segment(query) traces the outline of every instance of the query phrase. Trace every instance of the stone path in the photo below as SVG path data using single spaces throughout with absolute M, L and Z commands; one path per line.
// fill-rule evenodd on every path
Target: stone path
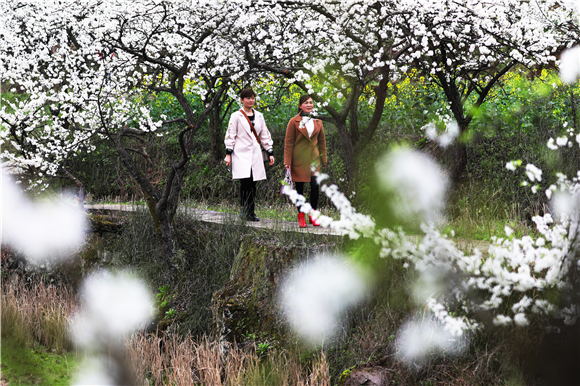
M 299 228 L 296 222 L 286 221 L 282 220 L 262 219 L 258 222 L 245 222 L 245 225 L 255 228 L 269 229 L 290 232 L 340 236 L 339 232 L 328 228 L 314 227 L 310 225 L 306 228 Z M 236 214 L 228 213 L 192 208 L 180 208 L 179 211 L 197 220 L 212 223 L 222 224 L 243 223 Z M 139 210 L 146 210 L 145 205 L 129 204 L 85 204 L 85 208 L 89 210 L 105 210 L 131 212 Z M 480 249 L 483 253 L 487 253 L 490 243 L 485 241 L 454 238 L 453 240 L 460 249 L 469 253 L 474 247 Z M 419 236 L 408 236 L 411 238 L 419 241 Z
M 281 220 L 266 219 L 262 219 L 258 222 L 252 222 L 248 221 L 244 224 L 250 227 L 304 233 L 331 235 L 339 236 L 341 234 L 329 228 L 315 227 L 310 225 L 306 228 L 299 228 L 297 222 L 293 222 Z M 179 213 L 185 213 L 192 218 L 205 222 L 223 224 L 242 223 L 237 214 L 220 212 L 193 208 L 180 208 Z M 131 212 L 139 210 L 146 210 L 145 205 L 122 204 L 85 204 L 84 207 L 89 210 L 105 210 Z

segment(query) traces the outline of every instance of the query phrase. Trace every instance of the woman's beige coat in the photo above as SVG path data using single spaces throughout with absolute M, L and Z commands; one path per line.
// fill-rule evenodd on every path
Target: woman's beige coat
M 251 173 L 254 181 L 262 180 L 266 179 L 266 175 L 261 148 L 252 132 L 248 122 L 244 115 L 240 111 L 236 111 L 231 115 L 224 142 L 227 149 L 232 149 L 232 175 L 233 179 L 249 178 Z M 254 110 L 255 117 L 254 122 L 255 129 L 265 150 L 271 150 L 273 146 L 271 135 L 266 125 L 263 115 L 259 111 Z
M 322 121 L 318 119 L 314 119 L 314 129 L 311 136 L 308 135 L 307 128 L 300 125 L 302 118 L 299 114 L 289 120 L 286 132 L 284 146 L 284 164 L 290 166 L 293 182 L 310 182 L 312 174 L 311 168 L 313 167 L 319 172 L 322 165 L 327 165 L 326 141 Z

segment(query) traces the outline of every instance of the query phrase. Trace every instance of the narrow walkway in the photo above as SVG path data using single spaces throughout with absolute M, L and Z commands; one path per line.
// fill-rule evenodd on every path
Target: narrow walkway
M 258 222 L 252 222 L 248 221 L 244 223 L 247 226 L 255 228 L 278 230 L 290 232 L 294 232 L 316 234 L 340 236 L 340 233 L 328 228 L 314 227 L 310 225 L 306 228 L 299 228 L 297 222 L 293 222 L 281 220 L 262 219 Z M 236 214 L 191 208 L 179 208 L 179 213 L 184 213 L 190 217 L 197 220 L 211 223 L 226 224 L 230 224 L 234 223 L 241 224 L 242 222 Z M 105 210 L 131 212 L 139 210 L 146 210 L 146 205 L 120 204 L 84 204 L 86 210 Z
M 246 226 L 256 228 L 277 230 L 291 232 L 340 236 L 339 232 L 328 228 L 308 226 L 307 228 L 299 228 L 296 222 L 286 221 L 282 220 L 262 219 L 258 222 L 245 222 Z M 194 219 L 210 223 L 225 224 L 241 224 L 242 222 L 236 214 L 191 208 L 179 208 L 180 213 L 184 213 Z M 128 204 L 85 204 L 86 210 L 103 210 L 133 212 L 139 210 L 146 210 L 146 205 Z M 473 248 L 478 248 L 482 253 L 487 253 L 490 243 L 486 241 L 452 238 L 458 248 L 466 252 L 471 252 Z M 408 236 L 414 240 L 419 241 L 419 236 L 413 236 Z

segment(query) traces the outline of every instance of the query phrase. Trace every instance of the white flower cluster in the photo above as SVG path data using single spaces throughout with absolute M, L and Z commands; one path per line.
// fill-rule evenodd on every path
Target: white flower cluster
M 394 194 L 391 205 L 394 212 L 402 218 L 415 218 L 427 223 L 441 223 L 443 216 L 443 210 L 448 182 L 448 178 L 444 171 L 426 154 L 404 148 L 400 148 L 388 153 L 378 161 L 376 166 L 379 182 L 384 190 L 391 190 Z
M 351 239 L 356 239 L 361 236 L 366 237 L 370 237 L 374 234 L 375 228 L 375 222 L 371 217 L 357 212 L 352 206 L 346 196 L 340 192 L 337 185 L 327 185 L 322 183 L 328 176 L 320 173 L 317 177 L 318 184 L 322 184 L 320 189 L 325 193 L 332 203 L 340 212 L 340 220 L 334 220 L 328 216 L 322 215 L 311 207 L 306 201 L 304 196 L 298 194 L 295 190 L 288 186 L 283 186 L 282 193 L 288 196 L 291 202 L 297 206 L 301 206 L 301 211 L 316 218 L 323 227 L 328 227 L 342 234 L 348 235 Z
M 97 1 L 78 2 L 49 0 L 45 2 L 21 1 L 16 4 L 4 2 L 0 4 L 0 55 L 3 65 L 3 81 L 10 86 L 13 97 L 3 102 L 0 108 L 0 140 L 2 144 L 1 158 L 16 166 L 31 170 L 38 175 L 37 184 L 43 184 L 42 177 L 57 175 L 66 159 L 94 150 L 96 140 L 108 140 L 114 145 L 123 134 L 136 137 L 165 135 L 162 126 L 167 117 L 161 113 L 155 119 L 150 104 L 151 93 L 168 91 L 173 87 L 171 74 L 183 73 L 183 91 L 190 87 L 203 98 L 208 90 L 194 87 L 202 76 L 215 77 L 225 73 L 233 78 L 247 70 L 247 63 L 241 61 L 244 52 L 233 48 L 228 31 L 235 19 L 235 7 L 211 2 L 194 7 L 188 2 L 124 1 L 101 2 Z M 219 16 L 231 11 L 232 19 L 218 25 Z M 196 113 L 192 107 L 188 113 L 192 116 Z
M 150 291 L 144 283 L 129 272 L 121 272 L 115 273 L 107 271 L 98 271 L 84 280 L 80 292 L 80 300 L 81 306 L 79 311 L 71 320 L 70 329 L 74 341 L 79 347 L 91 349 L 112 344 L 120 344 L 135 331 L 146 326 L 153 316 L 155 310 L 152 296 Z
M 387 83 L 400 77 L 411 68 L 417 68 L 425 75 L 448 81 L 464 81 L 467 90 L 480 89 L 480 83 L 492 79 L 504 63 L 518 62 L 530 66 L 553 61 L 554 47 L 564 46 L 574 40 L 573 31 L 552 27 L 566 25 L 572 8 L 562 0 L 531 2 L 520 0 L 499 0 L 491 3 L 481 0 L 463 0 L 451 6 L 445 0 L 392 0 L 318 1 L 314 3 L 234 0 L 221 0 L 200 2 L 139 0 L 97 1 L 25 1 L 0 3 L 0 58 L 3 64 L 3 80 L 16 95 L 15 100 L 3 101 L 0 111 L 0 139 L 4 145 L 0 157 L 39 173 L 39 177 L 56 175 L 66 159 L 93 149 L 96 138 L 116 142 L 120 134 L 163 136 L 163 116 L 155 120 L 148 105 L 148 93 L 169 92 L 176 87 L 198 95 L 206 104 L 211 93 L 224 82 L 263 78 L 272 73 L 318 97 L 330 116 L 341 117 L 335 103 L 349 105 L 349 96 L 360 88 L 359 100 L 375 104 L 379 117 Z M 457 136 L 457 127 L 451 121 L 443 135 L 427 131 L 444 146 Z M 191 106 L 183 108 L 185 117 L 191 121 L 196 111 Z
M 415 299 L 431 311 L 432 317 L 440 323 L 454 336 L 460 336 L 469 331 L 473 331 L 483 326 L 474 318 L 477 313 L 486 312 L 494 315 L 494 324 L 528 326 L 530 316 L 534 314 L 559 317 L 568 322 L 575 320 L 578 316 L 576 304 L 554 304 L 549 300 L 551 291 L 569 291 L 576 287 L 569 280 L 580 267 L 579 243 L 580 205 L 580 171 L 571 180 L 559 173 L 557 183 L 550 188 L 556 193 L 552 198 L 552 204 L 557 220 L 549 213 L 532 217 L 539 236 L 513 237 L 511 228 L 506 227 L 507 238 L 495 237 L 486 253 L 476 249 L 468 253 L 460 249 L 456 243 L 439 233 L 433 225 L 422 226 L 424 234 L 419 239 L 406 235 L 403 231 L 377 227 L 372 218 L 357 213 L 345 196 L 340 194 L 335 186 L 322 185 L 322 189 L 340 211 L 341 219 L 333 220 L 325 216 L 323 225 L 338 230 L 354 239 L 361 237 L 369 238 L 381 247 L 380 257 L 403 260 L 405 268 L 414 270 L 418 277 Z M 433 176 L 431 169 L 438 167 L 432 161 L 428 161 L 435 165 L 418 169 L 417 173 L 425 173 L 424 178 L 414 179 L 418 189 Z M 529 163 L 525 171 L 530 180 L 542 182 L 542 171 Z M 430 199 L 441 199 L 440 190 L 431 187 L 426 194 L 431 195 Z M 410 157 L 406 153 L 398 150 L 388 157 Z M 440 177 L 434 184 L 444 185 L 445 179 Z M 415 195 L 411 194 L 407 196 L 410 201 L 415 199 Z M 378 174 L 387 172 L 379 169 Z
M 441 353 L 449 355 L 456 355 L 461 353 L 467 346 L 467 341 L 463 338 L 453 335 L 439 322 L 429 316 L 421 316 L 405 322 L 399 331 L 397 337 L 395 344 L 397 349 L 396 354 L 397 358 L 408 365 L 419 368 L 432 357 Z
M 575 82 L 580 76 L 580 46 L 577 45 L 567 49 L 561 54 L 559 63 L 560 73 L 560 77 L 563 82 L 571 84 Z M 576 16 L 576 24 L 580 23 L 580 7 L 578 1 L 571 1 L 569 0 L 567 6 L 574 8 Z
M 566 147 L 570 148 L 574 146 L 575 141 L 580 147 L 580 133 L 575 133 L 573 128 L 568 126 L 568 122 L 564 122 L 563 127 L 565 130 L 565 134 L 554 139 L 552 136 L 547 143 L 547 147 L 552 150 L 556 150 L 560 148 Z
M 443 0 L 400 1 L 402 7 L 406 12 L 400 17 L 409 23 L 409 30 L 413 32 L 404 38 L 413 46 L 419 48 L 406 54 L 432 74 L 445 74 L 449 80 L 486 81 L 485 77 L 491 75 L 498 65 L 513 60 L 528 65 L 534 62 L 545 63 L 555 60 L 553 53 L 554 42 L 560 39 L 568 39 L 563 32 L 550 31 L 541 27 L 555 20 L 569 20 L 572 11 L 571 7 L 551 1 L 532 3 L 514 0 L 500 0 L 492 2 L 484 2 L 476 0 L 464 0 L 451 5 Z M 503 49 L 505 41 L 519 42 L 510 49 Z M 482 65 L 486 65 L 492 72 L 486 73 Z M 429 27 L 436 24 L 437 28 Z
M 83 281 L 80 291 L 80 310 L 70 319 L 69 332 L 74 342 L 85 355 L 73 381 L 74 385 L 99 384 L 120 384 L 120 378 L 125 382 L 129 382 L 123 373 L 130 373 L 124 362 L 124 345 L 128 337 L 137 330 L 146 327 L 155 313 L 155 309 L 152 295 L 146 284 L 128 271 L 112 272 L 103 270 L 92 274 Z
M 70 258 L 84 245 L 89 224 L 83 207 L 74 197 L 65 195 L 34 201 L 30 200 L 21 190 L 9 175 L 0 166 L 0 232 L 2 245 L 10 247 L 24 256 L 27 261 L 37 266 L 49 266 L 54 263 Z
M 340 317 L 351 306 L 357 303 L 364 297 L 368 290 L 364 275 L 350 262 L 341 256 L 319 255 L 312 259 L 302 263 L 289 273 L 280 287 L 279 302 L 284 315 L 292 328 L 304 339 L 312 345 L 322 344 L 333 336 L 340 324 Z
M 431 140 L 434 141 L 444 148 L 448 146 L 453 143 L 455 139 L 459 136 L 460 132 L 457 122 L 449 117 L 445 122 L 445 128 L 442 132 L 438 132 L 437 125 L 433 122 L 431 122 L 421 128 L 421 130 L 425 131 L 426 136 Z

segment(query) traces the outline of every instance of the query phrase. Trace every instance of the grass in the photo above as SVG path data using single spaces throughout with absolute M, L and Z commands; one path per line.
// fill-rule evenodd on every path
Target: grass
M 74 297 L 71 291 L 63 287 L 59 287 L 38 282 L 27 283 L 16 275 L 2 281 L 1 313 L 2 327 L 1 358 L 2 377 L 12 385 L 29 385 L 33 384 L 48 385 L 66 385 L 70 384 L 72 372 L 77 365 L 77 360 L 74 355 L 69 352 L 71 345 L 67 337 L 66 320 L 74 308 Z
M 232 263 L 244 238 L 248 237 L 272 240 L 279 245 L 309 245 L 316 246 L 329 243 L 329 237 L 296 232 L 281 232 L 269 229 L 259 229 L 246 226 L 237 222 L 222 224 L 217 224 L 199 221 L 182 215 L 177 215 L 175 228 L 179 242 L 179 252 L 174 258 L 177 269 L 169 269 L 167 260 L 152 227 L 148 213 L 144 211 L 128 214 L 122 234 L 103 241 L 107 255 L 115 255 L 115 259 L 122 264 L 134 266 L 143 277 L 147 278 L 152 288 L 159 289 L 163 301 L 164 325 L 172 324 L 171 328 L 176 329 L 183 333 L 188 332 L 195 336 L 200 336 L 211 329 L 213 321 L 210 306 L 213 293 L 223 287 L 228 280 Z M 333 238 L 334 243 L 339 242 Z M 171 309 L 171 314 L 166 313 Z
M 78 364 L 78 360 L 73 353 L 55 353 L 44 347 L 37 344 L 30 346 L 21 344 L 20 340 L 9 335 L 4 335 L 2 339 L 2 347 L 0 359 L 2 374 L 2 379 L 12 385 L 69 385 L 74 371 Z
M 486 241 L 491 241 L 491 237 L 506 237 L 505 230 L 505 226 L 509 226 L 514 231 L 513 236 L 520 237 L 527 234 L 533 234 L 534 230 L 521 221 L 510 219 L 506 219 L 482 218 L 476 221 L 472 218 L 460 217 L 451 220 L 442 230 L 444 234 L 449 234 L 452 230 L 457 238 Z
M 75 300 L 72 291 L 64 287 L 59 287 L 38 282 L 26 283 L 19 277 L 14 276 L 2 281 L 1 315 L 2 327 L 2 337 L 9 333 L 11 338 L 24 346 L 38 344 L 48 347 L 57 352 L 65 352 L 71 349 L 71 343 L 68 338 L 67 329 L 67 318 L 73 311 L 75 307 Z
M 126 344 L 128 363 L 132 364 L 138 377 L 138 384 L 160 384 L 183 385 L 197 384 L 218 385 L 267 385 L 274 381 L 282 385 L 330 385 L 327 357 L 322 354 L 305 363 L 296 353 L 271 350 L 260 354 L 255 345 L 250 342 L 243 347 L 217 339 L 209 338 L 205 335 L 195 338 L 190 334 L 180 334 L 172 332 L 155 332 L 151 333 L 136 333 Z M 40 282 L 28 283 L 13 276 L 2 284 L 2 343 L 0 361 L 3 382 L 13 385 L 69 385 L 79 361 L 74 353 L 64 351 L 59 341 L 62 332 L 67 330 L 63 323 L 59 329 L 44 327 L 51 322 L 41 316 L 43 311 L 52 310 L 51 318 L 64 322 L 70 314 L 72 299 L 70 291 Z M 42 340 L 47 346 L 38 344 L 38 340 Z M 37 317 L 35 324 L 30 323 Z
M 324 385 L 337 380 L 341 374 L 360 365 L 383 366 L 392 370 L 392 381 L 399 384 L 502 384 L 509 378 L 515 385 L 522 376 L 517 370 L 512 376 L 503 366 L 511 358 L 498 348 L 500 344 L 511 350 L 515 347 L 533 348 L 531 344 L 505 344 L 503 337 L 480 336 L 464 358 L 442 358 L 418 373 L 393 360 L 393 339 L 401 322 L 411 311 L 406 293 L 408 278 L 398 262 L 382 266 L 377 275 L 383 278 L 374 300 L 353 311 L 336 343 L 308 356 L 287 347 L 259 347 L 255 338 L 241 345 L 209 337 L 211 317 L 208 307 L 213 292 L 222 286 L 242 237 L 264 237 L 270 234 L 281 243 L 296 242 L 306 244 L 320 242 L 320 237 L 308 239 L 308 235 L 286 232 L 258 231 L 250 228 L 201 223 L 190 219 L 179 219 L 178 231 L 184 253 L 180 269 L 171 276 L 170 287 L 159 291 L 177 313 L 177 320 L 169 320 L 170 325 L 153 333 L 139 333 L 127 344 L 127 351 L 142 384 L 201 384 L 232 385 L 245 384 L 258 385 L 281 384 Z M 57 384 L 69 374 L 76 364 L 71 354 L 51 355 L 62 348 L 60 328 L 44 328 L 47 321 L 43 315 L 52 312 L 54 320 L 64 320 L 74 308 L 74 298 L 69 290 L 35 281 L 4 280 L 2 287 L 2 317 L 3 331 L 19 331 L 23 334 L 35 330 L 34 341 L 42 340 L 49 349 L 42 349 L 36 343 L 24 345 L 12 336 L 2 342 L 2 371 L 15 384 Z M 145 213 L 136 213 L 115 243 L 107 243 L 110 250 L 127 256 L 126 262 L 141 268 L 157 258 L 152 230 Z M 42 379 L 46 362 L 55 368 L 54 379 Z M 162 265 L 156 265 L 154 275 L 163 278 Z M 37 369 L 30 369 L 27 364 L 33 364 Z M 514 361 L 514 368 L 518 369 L 518 362 Z M 362 249 L 361 254 L 372 253 Z M 176 328 L 179 323 L 186 329 Z M 469 212 L 470 217 L 478 212 Z M 27 326 L 19 329 L 14 326 Z
M 296 221 L 297 210 L 290 203 L 286 204 L 280 203 L 267 205 L 257 203 L 256 208 L 256 214 L 259 218 L 282 221 Z M 215 211 L 223 213 L 238 214 L 240 210 L 239 206 L 228 202 L 224 202 L 217 204 L 211 204 L 204 202 L 198 202 L 192 200 L 185 202 L 185 206 L 201 210 Z M 337 216 L 337 213 L 335 209 L 326 208 L 322 210 L 326 215 Z
M 509 226 L 513 231 L 513 236 L 520 237 L 527 235 L 537 235 L 531 221 L 525 220 L 530 216 L 529 211 L 535 214 L 541 212 L 541 208 L 537 208 L 525 210 L 517 203 L 513 202 L 509 203 L 500 198 L 501 192 L 472 183 L 465 183 L 452 194 L 448 211 L 448 222 L 443 230 L 448 232 L 453 229 L 456 237 L 467 239 L 490 241 L 493 236 L 500 237 L 506 237 L 505 226 Z
M 243 347 L 236 344 L 204 337 L 195 340 L 189 335 L 170 334 L 136 334 L 128 344 L 129 359 L 134 365 L 140 384 L 160 384 L 183 385 L 197 384 L 210 385 L 330 385 L 329 367 L 325 355 L 321 353 L 304 363 L 298 355 L 283 350 L 271 351 L 260 357 L 254 345 Z

